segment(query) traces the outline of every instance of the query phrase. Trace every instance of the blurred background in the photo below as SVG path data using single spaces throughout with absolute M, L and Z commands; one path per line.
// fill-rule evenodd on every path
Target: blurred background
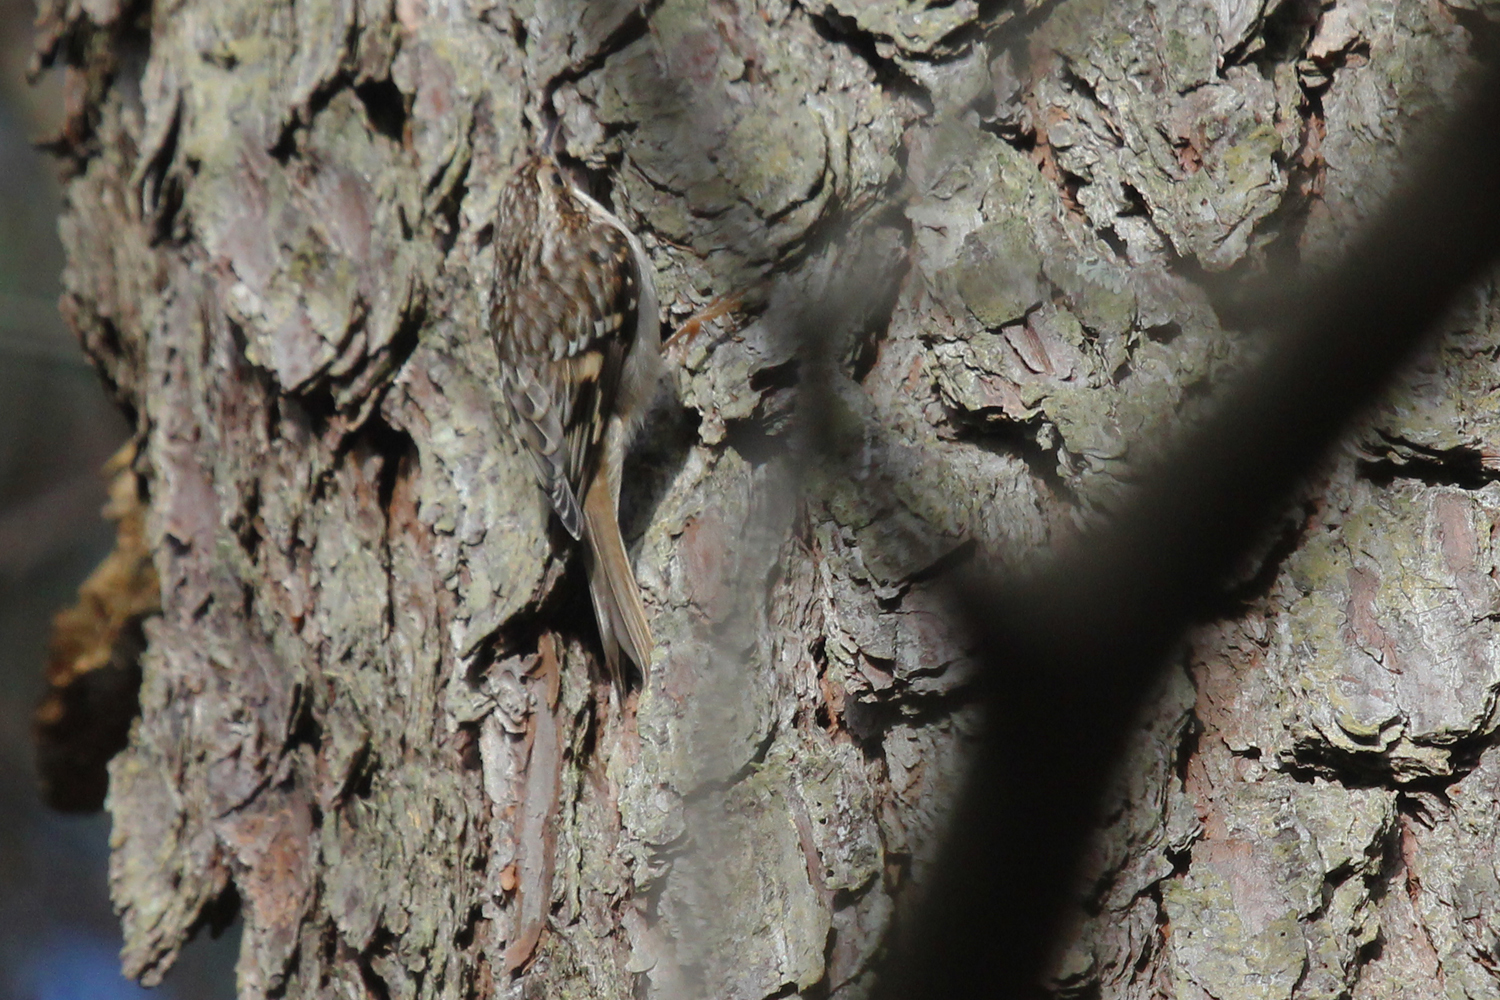
M 0 1000 L 150 997 L 175 1000 L 234 997 L 235 933 L 194 941 L 162 986 L 148 992 L 123 979 L 118 970 L 120 931 L 108 901 L 108 815 L 64 816 L 45 809 L 37 793 L 30 719 L 42 692 L 43 670 L 52 615 L 75 600 L 77 586 L 112 547 L 114 529 L 99 516 L 106 489 L 99 467 L 125 440 L 127 428 L 56 311 L 63 260 L 55 224 L 60 202 L 53 164 L 31 144 L 54 131 L 61 115 L 61 82 L 55 72 L 28 86 L 34 8 L 31 0 L 0 0 Z

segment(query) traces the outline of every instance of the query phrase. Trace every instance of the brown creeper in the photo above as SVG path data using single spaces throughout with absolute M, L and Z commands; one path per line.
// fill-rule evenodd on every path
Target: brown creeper
M 618 526 L 618 502 L 625 449 L 656 388 L 661 358 L 658 307 L 651 266 L 638 240 L 616 216 L 584 192 L 550 154 L 542 151 L 525 161 L 500 193 L 494 239 L 496 258 L 490 327 L 500 362 L 502 392 L 535 467 L 537 479 L 566 531 L 586 542 L 585 559 L 591 594 L 608 667 L 618 684 L 621 646 L 645 678 L 653 648 L 652 634 Z

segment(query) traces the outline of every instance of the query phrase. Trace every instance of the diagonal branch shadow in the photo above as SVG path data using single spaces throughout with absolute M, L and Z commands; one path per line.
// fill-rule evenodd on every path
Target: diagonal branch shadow
M 1492 65 L 1472 81 L 1470 93 L 1380 215 L 1368 224 L 1339 264 L 1258 319 L 1273 330 L 1260 362 L 1224 392 L 1220 406 L 1144 474 L 1132 498 L 1110 525 L 1094 531 L 1037 577 L 1020 581 L 970 571 L 947 592 L 951 610 L 977 640 L 988 726 L 922 905 L 900 939 L 889 936 L 876 998 L 1034 996 L 1100 797 L 1128 730 L 1173 647 L 1196 618 L 1210 610 L 1218 584 L 1262 537 L 1262 530 L 1357 415 L 1378 396 L 1453 301 L 1500 253 L 1500 67 Z

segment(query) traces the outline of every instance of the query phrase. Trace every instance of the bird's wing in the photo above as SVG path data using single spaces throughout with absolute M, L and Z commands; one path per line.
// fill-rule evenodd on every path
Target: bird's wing
M 497 248 L 497 267 L 510 269 L 509 280 L 498 280 L 491 324 L 502 366 L 503 392 L 534 462 L 538 480 L 567 531 L 578 539 L 584 526 L 579 503 L 602 458 L 603 437 L 636 328 L 640 279 L 627 237 L 613 226 L 584 214 L 569 239 L 550 246 L 526 233 L 509 234 L 517 241 L 512 247 Z

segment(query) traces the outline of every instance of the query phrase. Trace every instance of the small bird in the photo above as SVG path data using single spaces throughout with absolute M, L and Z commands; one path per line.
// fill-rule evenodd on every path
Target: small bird
M 495 266 L 490 328 L 500 363 L 502 393 L 534 465 L 538 482 L 566 531 L 585 542 L 585 564 L 607 665 L 617 685 L 624 686 L 619 660 L 621 647 L 646 679 L 653 648 L 652 634 L 617 521 L 624 453 L 656 390 L 661 365 L 658 303 L 651 266 L 640 243 L 619 218 L 587 194 L 551 153 L 551 137 L 521 165 L 500 193 L 494 230 Z

